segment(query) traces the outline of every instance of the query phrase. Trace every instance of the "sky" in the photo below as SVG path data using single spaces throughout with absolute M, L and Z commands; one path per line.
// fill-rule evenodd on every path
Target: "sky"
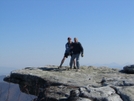
M 34 67 L 38 67 L 48 65 L 59 65 L 64 54 L 65 50 L 65 45 L 67 41 L 67 36 L 72 38 L 77 37 L 79 42 L 81 43 L 84 49 L 84 57 L 80 57 L 80 65 L 86 65 L 105 64 L 116 63 L 121 65 L 128 64 L 134 64 L 134 45 L 133 47 L 134 39 L 134 0 L 0 0 L 0 71 L 4 69 L 11 68 L 11 67 L 15 68 Z M 63 65 L 69 65 L 70 57 L 68 57 Z

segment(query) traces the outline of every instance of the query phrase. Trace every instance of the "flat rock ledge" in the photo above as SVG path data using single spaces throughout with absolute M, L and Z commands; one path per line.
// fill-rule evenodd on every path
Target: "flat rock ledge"
M 66 66 L 64 66 L 60 69 L 57 68 L 59 67 L 54 65 L 51 65 L 47 66 L 34 68 L 36 67 L 27 67 L 23 69 L 19 70 L 12 71 L 9 76 L 5 77 L 4 80 L 6 82 L 19 84 L 20 90 L 25 93 L 35 95 L 38 97 L 35 99 L 32 100 L 34 101 L 134 101 L 134 74 L 129 74 L 122 72 L 119 71 L 121 70 L 105 67 L 104 67 L 82 66 L 78 71 L 75 69 L 70 69 Z

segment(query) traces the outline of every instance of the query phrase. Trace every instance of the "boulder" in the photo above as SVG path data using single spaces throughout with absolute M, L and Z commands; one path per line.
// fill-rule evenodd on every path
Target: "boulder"
M 130 73 L 134 74 L 134 65 L 128 65 L 123 67 L 123 71 L 126 73 Z
M 124 86 L 126 87 L 122 86 L 124 87 L 116 87 L 116 90 L 118 94 L 119 94 L 123 101 L 134 101 L 134 95 L 133 97 L 134 93 L 134 86 Z
M 123 101 L 113 88 L 109 86 L 104 86 L 106 87 L 102 87 L 96 88 L 91 87 L 84 89 L 86 88 L 80 88 L 81 95 L 80 96 L 89 98 L 93 100 L 94 101 Z

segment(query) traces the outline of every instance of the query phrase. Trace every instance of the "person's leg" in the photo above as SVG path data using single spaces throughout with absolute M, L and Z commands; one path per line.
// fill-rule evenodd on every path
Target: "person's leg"
M 73 62 L 74 64 L 74 69 L 76 69 L 76 62 L 75 58 Z
M 62 65 L 64 62 L 66 58 L 67 57 L 63 57 L 63 60 L 62 58 L 61 63 L 59 67 L 62 67 Z
M 80 54 L 76 54 L 76 61 L 77 69 L 81 68 L 80 67 L 79 58 Z
M 75 70 L 76 68 L 76 62 L 75 58 L 73 62 L 74 66 L 73 64 Z M 71 52 L 70 56 L 72 57 L 73 54 Z
M 75 57 L 75 55 L 72 55 L 70 61 L 70 69 L 72 69 L 72 67 Z
M 57 68 L 61 68 L 63 63 L 64 63 L 65 59 L 69 56 L 67 55 L 69 54 L 65 53 L 63 59 L 62 59 L 59 67 Z
M 75 58 L 73 62 L 74 66 L 73 64 L 75 70 L 76 68 L 76 62 Z M 69 55 L 72 57 L 73 54 Z

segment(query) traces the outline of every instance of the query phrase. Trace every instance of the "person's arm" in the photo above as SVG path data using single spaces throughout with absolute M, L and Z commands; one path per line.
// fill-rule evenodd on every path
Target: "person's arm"
M 83 55 L 84 51 L 83 47 L 80 42 L 81 53 L 82 53 Z
M 83 53 L 84 55 L 84 50 L 82 44 L 81 46 L 81 42 L 80 44 L 81 54 L 82 58 L 84 56 Z
M 70 49 L 69 45 L 67 44 L 69 43 L 66 43 L 65 48 L 65 52 L 68 53 Z
M 67 50 L 69 48 L 67 42 L 65 45 L 65 50 Z

